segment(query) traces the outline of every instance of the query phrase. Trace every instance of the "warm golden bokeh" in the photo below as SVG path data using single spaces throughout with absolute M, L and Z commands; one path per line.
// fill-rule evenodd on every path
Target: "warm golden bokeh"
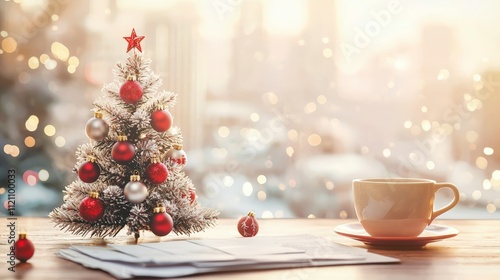
M 497 121 L 500 117 L 500 64 L 498 18 L 500 2 L 491 0 L 415 2 L 392 0 L 368 1 L 361 6 L 357 1 L 331 0 L 152 1 L 147 4 L 133 0 L 97 1 L 16 0 L 1 2 L 0 45 L 1 78 L 0 107 L 2 127 L 2 161 L 31 174 L 23 183 L 59 193 L 71 171 L 75 147 L 88 141 L 83 128 L 90 117 L 92 102 L 100 97 L 103 84 L 112 82 L 116 62 L 127 58 L 125 37 L 134 27 L 140 37 L 144 35 L 142 56 L 151 57 L 153 70 L 163 78 L 162 89 L 179 93 L 179 104 L 172 109 L 175 127 L 182 130 L 184 147 L 190 159 L 186 168 L 200 196 L 205 196 L 208 206 L 221 209 L 224 216 L 233 216 L 252 207 L 259 217 L 275 218 L 286 217 L 354 218 L 350 195 L 351 179 L 365 177 L 421 177 L 455 183 L 460 191 L 460 206 L 446 214 L 453 218 L 476 214 L 483 218 L 500 217 L 500 145 Z M 439 194 L 437 200 L 447 197 Z

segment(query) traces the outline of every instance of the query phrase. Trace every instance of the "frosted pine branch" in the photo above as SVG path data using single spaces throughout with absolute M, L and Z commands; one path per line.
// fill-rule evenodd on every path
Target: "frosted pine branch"
M 149 77 L 145 77 L 141 82 L 141 84 L 143 87 L 144 93 L 147 95 L 151 95 L 155 93 L 162 84 L 162 82 L 160 76 L 156 74 L 152 73 Z
M 102 219 L 106 222 L 112 224 L 116 224 L 125 225 L 126 221 L 126 217 L 131 208 L 131 204 L 124 198 L 123 192 L 121 188 L 117 186 L 110 186 L 103 191 L 103 200 L 108 206 Z
M 115 236 L 124 226 L 117 224 L 107 224 L 102 222 L 92 223 L 87 222 L 82 220 L 79 217 L 77 212 L 73 214 L 64 209 L 57 208 L 51 212 L 49 216 L 57 225 L 60 229 L 66 232 L 70 232 L 76 235 L 87 236 L 90 232 L 90 237 L 98 237 Z
M 157 93 L 154 98 L 150 98 L 145 102 L 137 109 L 140 111 L 146 111 L 151 113 L 152 112 L 157 109 L 158 105 L 164 105 L 166 109 L 168 107 L 173 107 L 176 103 L 177 99 L 177 95 L 174 93 L 166 91 L 162 91 L 158 93 Z
M 152 212 L 152 209 L 146 209 L 143 204 L 138 204 L 133 206 L 131 210 L 127 219 L 128 232 L 126 233 L 129 235 L 133 233 L 137 233 L 141 230 L 145 229 L 149 230 L 149 219 L 148 212 Z
M 189 235 L 195 232 L 203 231 L 207 227 L 214 226 L 219 212 L 213 209 L 203 208 L 198 211 L 194 212 L 183 213 L 183 214 L 175 217 L 174 222 L 174 232 L 178 234 L 182 234 Z
M 138 154 L 140 155 L 139 160 L 139 164 L 145 165 L 149 164 L 150 160 L 155 156 L 159 155 L 160 153 L 159 148 L 155 140 L 148 140 L 138 143 L 136 146 Z
M 128 119 L 129 115 L 130 105 L 125 104 L 122 100 L 123 106 L 121 107 L 117 106 L 117 105 L 112 99 L 102 97 L 98 99 L 94 102 L 95 109 L 108 115 L 111 122 L 109 123 L 110 129 L 117 130 L 121 129 L 119 125 L 114 121 L 116 121 L 120 124 L 119 120 L 124 120 Z
M 108 98 L 111 98 L 117 101 L 121 101 L 119 95 L 119 91 L 120 87 L 118 83 L 114 82 L 112 83 L 107 83 L 103 85 L 102 92 L 106 94 L 104 95 Z

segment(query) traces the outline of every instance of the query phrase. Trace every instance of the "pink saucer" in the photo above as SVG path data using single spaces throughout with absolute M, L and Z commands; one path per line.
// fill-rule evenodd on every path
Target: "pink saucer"
M 395 247 L 397 246 L 402 247 L 422 247 L 429 243 L 438 241 L 455 236 L 460 232 L 457 229 L 443 225 L 433 224 L 429 226 L 417 237 L 375 237 L 371 236 L 367 233 L 359 222 L 353 223 L 340 225 L 334 228 L 334 231 L 338 234 L 360 241 L 368 245 L 374 246 Z

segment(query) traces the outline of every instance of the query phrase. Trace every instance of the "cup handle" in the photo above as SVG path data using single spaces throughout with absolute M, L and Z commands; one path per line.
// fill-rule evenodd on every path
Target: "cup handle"
M 448 188 L 452 190 L 453 191 L 454 197 L 452 201 L 447 205 L 440 209 L 436 211 L 433 211 L 429 224 L 430 225 L 431 223 L 435 218 L 449 210 L 458 204 L 460 195 L 458 190 L 457 187 L 450 183 L 435 183 L 434 186 L 434 192 L 436 193 L 439 189 L 444 188 Z

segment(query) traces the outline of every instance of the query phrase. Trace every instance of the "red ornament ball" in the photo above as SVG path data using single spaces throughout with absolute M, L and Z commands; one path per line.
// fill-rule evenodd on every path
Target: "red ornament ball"
M 120 91 L 120 96 L 123 101 L 129 104 L 134 104 L 136 103 L 142 98 L 143 92 L 142 86 L 136 81 L 132 80 L 128 80 L 121 86 Z
M 15 257 L 22 262 L 26 262 L 28 260 L 34 255 L 35 249 L 34 245 L 31 241 L 27 239 L 27 237 L 26 233 L 21 233 L 19 234 L 19 238 L 15 243 Z
M 112 148 L 112 152 L 111 154 L 113 159 L 116 163 L 121 164 L 127 164 L 131 161 L 132 161 L 135 155 L 135 147 L 129 142 L 125 140 L 121 141 L 120 140 L 114 144 Z
M 150 221 L 150 226 L 151 230 L 155 235 L 160 236 L 164 236 L 169 234 L 173 228 L 174 223 L 172 218 L 169 214 L 165 212 L 165 208 L 163 207 L 157 207 L 154 209 L 154 213 Z
M 152 113 L 151 118 L 151 125 L 155 131 L 160 132 L 164 132 L 169 130 L 172 125 L 173 119 L 173 118 L 169 111 L 167 110 L 160 109 Z
M 166 165 L 160 162 L 152 162 L 152 163 L 148 165 L 145 171 L 145 173 L 147 180 L 154 184 L 161 184 L 166 181 L 166 180 L 168 176 L 168 171 Z
M 93 222 L 97 221 L 103 216 L 104 212 L 104 203 L 97 197 L 99 196 L 97 192 L 90 192 L 89 196 L 82 200 L 82 201 L 79 207 L 79 213 L 81 217 L 85 220 L 89 222 Z
M 100 169 L 99 165 L 91 160 L 83 163 L 79 166 L 78 171 L 78 175 L 81 180 L 86 183 L 91 183 L 95 182 L 98 178 L 100 174 Z
M 242 217 L 238 222 L 237 227 L 240 234 L 244 237 L 252 237 L 258 234 L 259 227 L 258 223 L 253 212 L 249 212 L 247 216 Z

